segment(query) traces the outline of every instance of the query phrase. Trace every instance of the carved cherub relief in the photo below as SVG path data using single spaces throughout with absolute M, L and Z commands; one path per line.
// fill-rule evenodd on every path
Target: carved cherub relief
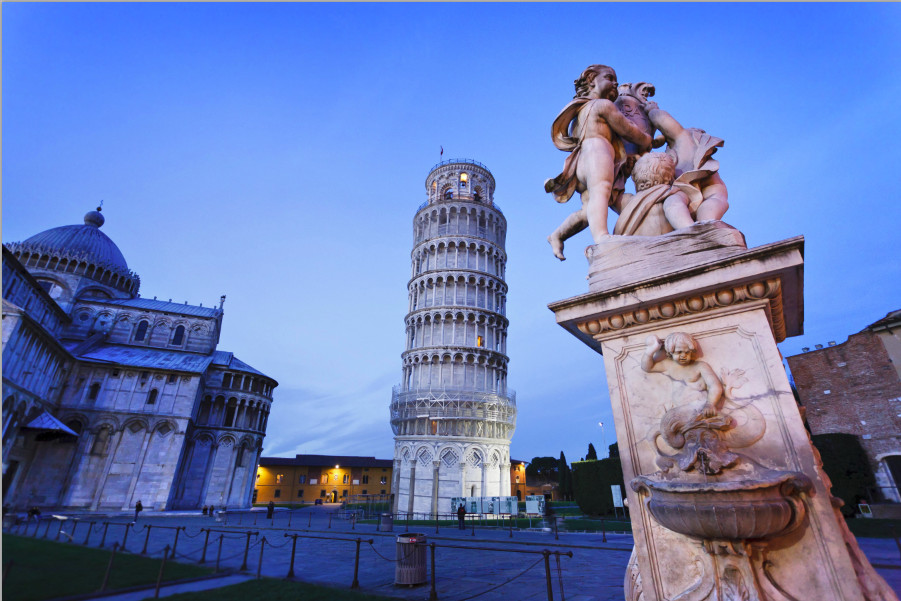
M 751 405 L 731 402 L 732 391 L 747 382 L 743 370 L 721 370 L 722 378 L 718 376 L 707 362 L 698 360 L 699 346 L 694 337 L 683 332 L 669 334 L 663 342 L 655 336 L 648 336 L 641 362 L 641 369 L 650 374 L 660 374 L 670 380 L 670 394 L 664 405 L 667 409 L 660 421 L 658 430 L 652 436 L 658 456 L 657 463 L 665 473 L 675 467 L 684 472 L 696 471 L 706 475 L 714 475 L 737 464 L 741 457 L 730 449 L 748 446 L 761 438 L 766 424 L 761 413 Z M 659 439 L 674 452 L 660 448 Z M 736 427 L 739 422 L 743 426 L 740 433 Z

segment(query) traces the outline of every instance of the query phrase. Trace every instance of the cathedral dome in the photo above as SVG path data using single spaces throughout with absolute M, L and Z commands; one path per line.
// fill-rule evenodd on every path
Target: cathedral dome
M 115 243 L 99 229 L 105 221 L 99 209 L 85 213 L 83 225 L 69 225 L 52 228 L 39 233 L 21 242 L 6 245 L 24 265 L 52 271 L 61 271 L 83 275 L 126 292 L 136 293 L 139 282 L 138 276 L 129 269 L 124 256 Z
M 70 225 L 53 228 L 39 233 L 27 239 L 20 244 L 23 249 L 39 249 L 47 254 L 63 253 L 82 256 L 85 261 L 114 270 L 128 271 L 127 262 L 116 244 L 99 229 L 106 220 L 99 211 L 89 211 L 84 218 L 84 225 Z

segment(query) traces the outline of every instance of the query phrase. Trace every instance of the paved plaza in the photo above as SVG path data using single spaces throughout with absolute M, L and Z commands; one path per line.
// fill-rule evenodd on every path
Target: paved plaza
M 175 560 L 215 566 L 218 560 L 220 570 L 243 574 L 162 589 L 161 595 L 229 584 L 257 576 L 287 578 L 294 549 L 294 579 L 347 589 L 353 584 L 355 557 L 359 538 L 359 566 L 357 576 L 360 591 L 412 600 L 428 600 L 431 585 L 395 586 L 396 537 L 407 529 L 396 525 L 393 532 L 378 532 L 375 524 L 352 524 L 336 506 L 318 506 L 295 511 L 278 510 L 273 520 L 266 520 L 264 511 L 229 512 L 223 521 L 196 513 L 143 513 L 135 526 L 129 526 L 132 515 L 120 514 L 103 517 L 68 515 L 58 539 L 107 548 L 123 541 L 128 552 L 159 557 L 167 545 L 175 545 Z M 435 544 L 435 573 L 437 596 L 441 601 L 463 601 L 475 598 L 485 601 L 548 599 L 544 550 L 572 553 L 572 557 L 552 554 L 548 558 L 554 600 L 575 601 L 623 601 L 623 576 L 632 545 L 631 534 L 607 533 L 605 543 L 601 534 L 559 532 L 559 541 L 553 531 L 512 530 L 480 527 L 459 531 L 455 526 L 433 525 L 417 529 Z M 860 539 L 862 549 L 895 591 L 901 591 L 901 552 L 893 539 Z M 45 517 L 38 531 L 38 537 L 57 538 L 59 522 Z M 139 591 L 110 597 L 111 601 L 139 601 L 153 594 Z M 27 535 L 34 533 L 34 525 L 29 525 Z M 424 559 L 430 563 L 429 548 Z M 23 532 L 20 527 L 6 532 Z

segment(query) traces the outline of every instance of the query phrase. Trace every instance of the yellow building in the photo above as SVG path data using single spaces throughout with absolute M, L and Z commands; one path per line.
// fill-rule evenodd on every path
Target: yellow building
M 257 504 L 267 504 L 270 500 L 278 504 L 310 504 L 320 500 L 324 503 L 359 500 L 361 496 L 379 496 L 387 500 L 392 493 L 391 487 L 393 467 L 393 460 L 383 460 L 372 457 L 316 455 L 297 455 L 293 458 L 260 457 L 252 501 Z

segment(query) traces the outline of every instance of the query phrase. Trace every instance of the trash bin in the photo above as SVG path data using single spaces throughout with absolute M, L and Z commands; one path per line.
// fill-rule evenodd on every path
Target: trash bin
M 382 513 L 379 518 L 378 531 L 383 532 L 389 532 L 393 531 L 393 514 L 389 513 Z
M 396 540 L 396 560 L 395 585 L 412 585 L 424 583 L 428 581 L 426 558 L 426 536 L 421 533 L 405 533 L 398 536 Z

